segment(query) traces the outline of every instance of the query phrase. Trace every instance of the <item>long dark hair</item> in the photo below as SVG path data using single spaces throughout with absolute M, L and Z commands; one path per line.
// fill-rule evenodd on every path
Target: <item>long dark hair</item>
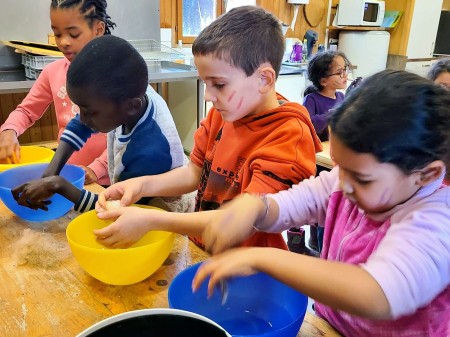
M 417 75 L 403 71 L 385 70 L 365 79 L 359 87 L 354 90 L 347 96 L 342 104 L 336 108 L 330 117 L 329 124 L 334 135 L 348 147 L 356 152 L 373 154 L 380 162 L 394 164 L 406 174 L 423 167 L 435 160 L 443 160 L 448 170 L 450 161 L 450 92 Z

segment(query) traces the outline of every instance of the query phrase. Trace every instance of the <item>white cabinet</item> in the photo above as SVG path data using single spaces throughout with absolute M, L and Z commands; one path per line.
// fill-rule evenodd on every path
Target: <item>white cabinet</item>
M 435 40 L 436 40 L 437 33 L 443 0 L 415 0 L 414 5 L 413 14 L 411 22 L 406 55 L 408 59 L 430 58 L 433 56 Z
M 414 73 L 421 76 L 426 77 L 431 65 L 431 61 L 421 61 L 417 62 L 411 61 L 413 62 L 407 62 L 405 68 L 405 70 L 409 72 Z
M 279 75 L 275 87 L 277 92 L 285 97 L 290 101 L 296 102 L 300 104 L 304 103 L 303 102 L 303 94 L 306 87 L 306 82 L 305 73 L 298 73 L 300 74 L 284 75 Z

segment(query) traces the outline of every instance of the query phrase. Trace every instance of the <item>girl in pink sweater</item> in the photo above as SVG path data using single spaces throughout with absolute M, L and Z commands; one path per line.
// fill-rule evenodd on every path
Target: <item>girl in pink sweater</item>
M 106 12 L 107 4 L 105 0 L 95 0 L 91 1 L 79 0 L 51 0 L 50 11 L 51 26 L 55 36 L 56 44 L 65 57 L 50 64 L 45 67 L 28 94 L 15 110 L 10 113 L 8 118 L 0 128 L 0 160 L 13 157 L 13 153 L 20 159 L 20 148 L 18 138 L 28 128 L 41 118 L 50 104 L 54 102 L 58 129 L 58 139 L 68 123 L 79 111 L 79 107 L 72 103 L 66 92 L 66 74 L 71 61 L 84 46 L 95 37 L 110 33 L 115 25 L 110 19 Z M 81 151 L 74 153 L 68 162 L 74 164 L 82 166 L 86 172 L 86 184 L 96 181 L 103 185 L 109 184 L 109 178 L 107 173 L 106 134 L 98 133 L 89 139 Z
M 252 274 L 259 271 L 267 273 L 316 300 L 315 306 L 316 314 L 325 319 L 345 336 L 353 337 L 422 336 L 446 337 L 450 335 L 450 188 L 442 184 L 450 159 L 450 95 L 446 90 L 419 76 L 401 71 L 384 71 L 368 78 L 343 101 L 330 118 L 331 144 L 337 166 L 330 171 L 303 181 L 288 190 L 262 197 L 246 195 L 234 199 L 222 210 L 204 213 L 202 217 L 190 219 L 203 229 L 203 239 L 207 248 L 216 254 L 234 246 L 257 231 L 278 232 L 303 224 L 323 223 L 325 231 L 321 259 L 271 248 L 236 248 L 214 257 L 201 266 L 193 282 L 194 291 L 210 275 L 209 288 L 211 293 L 221 279 Z

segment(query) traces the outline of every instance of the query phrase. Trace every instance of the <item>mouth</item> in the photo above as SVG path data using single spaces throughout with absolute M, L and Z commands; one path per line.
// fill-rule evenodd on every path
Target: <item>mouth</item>
M 64 56 L 69 60 L 72 60 L 74 58 L 75 54 L 76 53 L 70 52 L 63 52 Z

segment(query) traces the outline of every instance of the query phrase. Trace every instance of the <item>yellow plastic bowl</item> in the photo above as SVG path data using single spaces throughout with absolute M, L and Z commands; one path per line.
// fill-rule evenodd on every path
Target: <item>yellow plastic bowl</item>
M 93 277 L 105 283 L 113 285 L 127 285 L 137 283 L 147 278 L 159 269 L 170 253 L 172 249 L 175 236 L 174 233 L 159 231 L 150 231 L 130 248 L 124 249 L 113 249 L 107 248 L 96 241 L 96 237 L 93 233 L 93 229 L 99 229 L 109 225 L 112 221 L 101 220 L 97 216 L 95 210 L 81 214 L 70 222 L 66 230 L 68 242 L 73 254 L 77 261 L 85 271 Z M 154 207 L 146 206 L 138 206 L 148 208 L 159 209 Z
M 20 146 L 21 156 L 19 164 L 0 164 L 0 172 L 13 168 L 29 164 L 46 163 L 50 162 L 55 152 L 52 150 L 44 147 L 38 146 Z

